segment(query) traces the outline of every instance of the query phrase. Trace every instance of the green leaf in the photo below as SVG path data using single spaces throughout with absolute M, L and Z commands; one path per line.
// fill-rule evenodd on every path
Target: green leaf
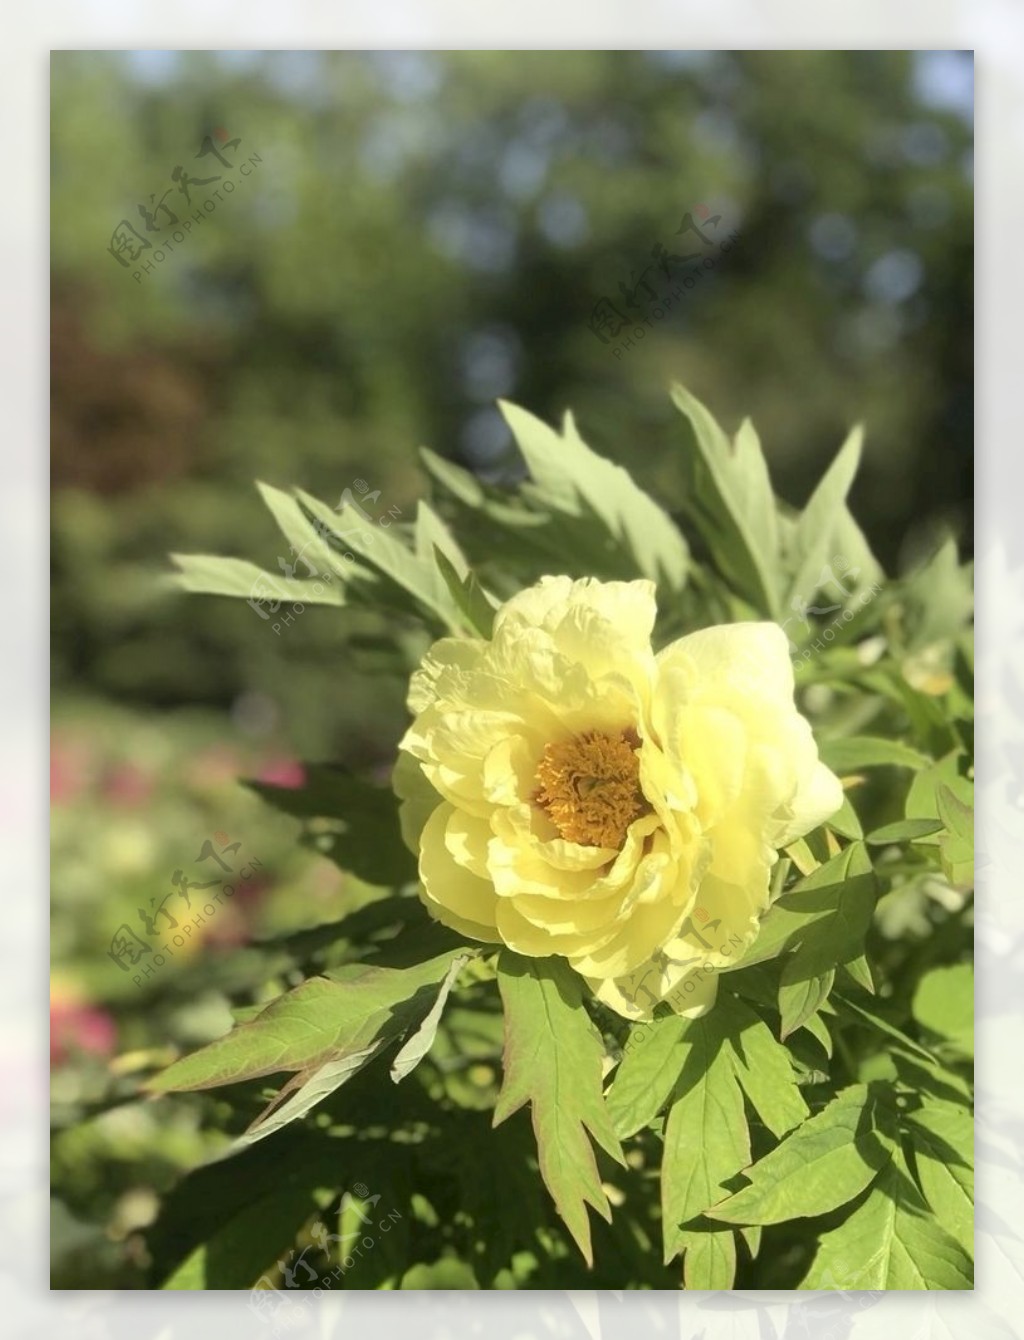
M 750 1184 L 706 1211 L 710 1218 L 736 1224 L 771 1224 L 827 1213 L 855 1198 L 875 1177 L 891 1156 L 892 1142 L 879 1131 L 877 1107 L 865 1085 L 854 1085 L 844 1090 L 819 1113 L 802 1124 L 765 1157 L 743 1172 Z
M 751 1260 L 756 1260 L 760 1249 L 762 1235 L 763 1231 L 760 1225 L 739 1226 L 737 1232 L 745 1244 L 750 1256 Z
M 937 819 L 921 819 L 916 818 L 892 822 L 869 833 L 864 841 L 871 845 L 887 845 L 916 840 L 938 832 L 942 829 L 942 823 Z
M 932 820 L 944 827 L 939 812 L 938 792 L 941 787 L 946 785 L 965 806 L 973 806 L 974 787 L 970 779 L 961 775 L 960 767 L 965 758 L 963 750 L 953 750 L 930 767 L 916 774 L 907 795 L 905 813 L 907 820 Z
M 190 1256 L 197 1255 L 190 1272 L 194 1284 L 179 1283 L 174 1287 L 239 1288 L 253 1284 L 263 1269 L 290 1248 L 294 1235 L 316 1210 L 318 1189 L 344 1186 L 350 1174 L 355 1179 L 366 1175 L 365 1145 L 293 1124 L 272 1142 L 258 1144 L 230 1157 L 216 1158 L 183 1174 L 162 1193 L 159 1215 L 145 1232 L 147 1251 L 152 1260 L 147 1288 L 164 1286 Z M 281 1197 L 286 1199 L 261 1220 L 260 1202 Z M 234 1236 L 246 1223 L 263 1226 L 251 1236 Z M 197 1250 L 205 1244 L 209 1246 L 204 1258 Z M 294 1210 L 284 1209 L 294 1196 Z M 229 1230 L 232 1220 L 239 1222 Z
M 411 609 L 435 617 L 448 632 L 458 632 L 461 626 L 459 611 L 431 554 L 423 559 L 399 538 L 397 525 L 385 528 L 375 524 L 356 507 L 346 504 L 338 514 L 316 498 L 298 489 L 297 499 L 304 514 L 341 550 L 354 552 L 364 564 L 385 579 L 394 597 L 390 603 L 400 609 L 410 608 L 408 598 L 412 599 Z
M 414 552 L 421 563 L 429 564 L 435 561 L 437 550 L 442 553 L 459 582 L 469 574 L 469 565 L 462 550 L 450 529 L 442 519 L 424 499 L 418 499 L 413 533 Z
M 161 1286 L 165 1290 L 251 1289 L 266 1271 L 273 1268 L 278 1258 L 286 1255 L 292 1247 L 298 1232 L 316 1208 L 311 1194 L 304 1190 L 287 1189 L 273 1191 L 245 1207 L 186 1257 Z
M 725 1045 L 728 1025 L 715 1009 L 702 1018 L 686 1021 L 690 1048 L 680 1079 L 677 1094 L 665 1124 L 661 1180 L 665 1264 L 690 1243 L 683 1225 L 705 1212 L 722 1194 L 724 1183 L 750 1162 L 750 1146 L 742 1093 L 730 1049 Z
M 685 585 L 689 564 L 688 548 L 682 535 L 662 508 L 640 489 L 625 470 L 593 452 L 580 438 L 571 414 L 565 414 L 561 435 L 522 408 L 505 401 L 497 402 L 514 436 L 536 486 L 535 496 L 546 507 L 576 518 L 590 514 L 598 517 L 615 543 L 629 555 L 639 573 L 676 591 Z
M 437 985 L 444 977 L 454 956 L 450 951 L 412 969 L 397 969 L 351 965 L 328 976 L 314 977 L 273 1001 L 252 1020 L 237 1026 L 230 1033 L 176 1062 L 148 1081 L 146 1088 L 155 1093 L 210 1088 L 285 1071 L 312 1072 L 328 1062 L 340 1060 L 369 1046 L 384 1032 L 394 1037 L 435 998 Z
M 290 494 L 258 480 L 257 487 L 265 504 L 271 512 L 280 529 L 290 544 L 290 550 L 297 564 L 300 560 L 306 562 L 319 573 L 332 572 L 344 581 L 349 575 L 343 560 L 333 551 L 322 535 L 303 512 L 296 498 Z M 337 523 L 337 515 L 331 511 L 330 515 Z
M 973 1277 L 970 1258 L 953 1237 L 931 1216 L 898 1151 L 883 1171 L 867 1197 L 840 1226 L 822 1235 L 813 1264 L 801 1285 L 801 1289 L 890 1290 L 971 1289 Z
M 861 955 L 864 937 L 871 921 L 875 900 L 875 876 L 863 844 L 853 843 L 800 881 L 793 889 L 776 899 L 762 919 L 757 937 L 735 968 L 745 968 L 776 957 L 790 949 L 799 956 L 789 981 L 806 980 Z
M 286 1084 L 248 1129 L 232 1143 L 229 1152 L 235 1153 L 280 1130 L 309 1111 L 360 1071 L 392 1039 L 386 1032 L 368 1042 L 367 1046 L 350 1050 L 314 1069 L 308 1067 Z
M 255 610 L 266 621 L 274 618 L 273 605 L 279 603 L 302 603 L 340 606 L 346 602 L 342 583 L 335 580 L 322 581 L 301 579 L 267 572 L 247 560 L 201 554 L 184 554 L 173 553 L 169 556 L 181 570 L 169 578 L 172 584 L 186 592 L 226 596 L 253 601 Z
M 778 566 L 778 537 L 777 506 L 759 443 L 749 426 L 740 432 L 733 445 L 705 406 L 677 383 L 671 392 L 675 404 L 689 420 L 696 448 L 683 453 L 682 461 L 687 489 L 685 504 L 723 575 L 758 611 L 776 620 L 780 616 L 780 595 L 775 576 Z
M 908 1115 L 906 1127 L 911 1139 L 918 1177 L 932 1211 L 943 1226 L 968 1254 L 973 1256 L 974 1227 L 973 1121 L 970 1112 L 957 1104 L 926 1098 L 920 1107 Z
M 420 1263 L 413 1266 L 404 1273 L 398 1286 L 399 1290 L 475 1290 L 481 1287 L 471 1266 L 466 1263 L 451 1257 L 444 1257 L 431 1264 Z
M 785 604 L 788 609 L 796 608 L 793 602 L 809 603 L 822 585 L 821 577 L 837 547 L 834 538 L 841 514 L 845 509 L 845 500 L 859 466 L 863 436 L 863 429 L 858 425 L 850 433 L 828 470 L 823 476 L 796 523 L 792 539 L 798 562 Z
M 498 1125 L 529 1102 L 537 1144 L 541 1174 L 557 1208 L 588 1264 L 593 1263 L 587 1203 L 610 1221 L 611 1213 L 588 1134 L 612 1157 L 623 1163 L 623 1155 L 606 1109 L 602 1092 L 603 1044 L 583 1005 L 583 980 L 561 960 L 524 958 L 504 949 L 498 958 L 498 981 L 505 1012 L 504 1079 L 494 1112 L 494 1125 Z
M 974 602 L 972 572 L 970 564 L 960 565 L 955 539 L 948 537 L 919 569 L 903 582 L 903 602 L 910 647 L 915 649 L 928 648 L 953 638 L 970 618 Z
M 736 1267 L 736 1244 L 734 1231 L 730 1229 L 720 1230 L 697 1230 L 684 1232 L 682 1245 L 684 1250 L 683 1271 L 684 1287 L 689 1290 L 728 1290 L 734 1286 Z
M 842 836 L 852 840 L 862 840 L 864 836 L 860 821 L 847 795 L 844 793 L 841 808 L 826 821 L 829 828 Z
M 831 967 L 817 975 L 808 976 L 798 953 L 786 959 L 782 971 L 778 995 L 778 1001 L 781 1018 L 780 1038 L 784 1039 L 801 1027 L 818 1011 L 828 998 L 834 981 L 835 972 Z
M 674 1014 L 650 1022 L 634 1025 L 624 1048 L 624 1055 L 615 1073 L 607 1095 L 608 1111 L 616 1133 L 621 1139 L 631 1136 L 649 1124 L 668 1101 L 692 1044 L 685 1019 Z
M 434 555 L 439 569 L 470 630 L 483 638 L 490 638 L 492 633 L 495 607 L 484 591 L 474 573 L 470 571 L 461 579 L 452 563 L 439 548 L 435 548 Z
M 945 784 L 938 786 L 936 796 L 939 815 L 947 831 L 939 840 L 940 857 L 944 874 L 952 886 L 968 891 L 974 883 L 974 812 L 972 806 L 966 804 Z
M 477 509 L 483 505 L 485 496 L 483 486 L 472 472 L 439 455 L 428 447 L 420 447 L 420 454 L 424 465 L 431 476 L 460 501 L 471 508 Z
M 821 1046 L 828 1057 L 832 1058 L 833 1048 L 832 1038 L 827 1025 L 820 1014 L 811 1015 L 803 1024 L 802 1028 L 813 1036 Z
M 866 956 L 862 955 L 858 958 L 849 960 L 843 964 L 843 968 L 855 984 L 869 994 L 875 995 L 875 985 L 870 966 Z
M 865 589 L 885 582 L 885 573 L 871 550 L 866 538 L 845 504 L 839 511 L 832 537 L 835 554 L 843 557 L 846 561 L 848 574 L 858 573 L 857 591 L 863 593 Z
M 968 963 L 934 968 L 925 974 L 916 987 L 911 1007 L 914 1018 L 927 1029 L 945 1040 L 956 1053 L 965 1057 L 974 1057 L 974 980 L 973 967 Z
M 277 809 L 301 820 L 334 820 L 333 824 L 319 826 L 317 849 L 344 869 L 374 885 L 398 886 L 416 879 L 416 859 L 402 841 L 398 816 L 398 801 L 392 789 L 373 785 L 358 778 L 344 768 L 327 764 L 303 764 L 305 779 L 301 787 L 282 787 L 247 779 L 244 784 Z
M 856 736 L 823 741 L 818 749 L 822 760 L 830 769 L 841 776 L 867 768 L 881 766 L 892 766 L 903 767 L 918 771 L 931 765 L 932 759 L 897 740 L 865 736 Z
M 781 1137 L 807 1117 L 808 1110 L 801 1093 L 787 1048 L 774 1038 L 769 1028 L 757 1014 L 739 1001 L 722 995 L 716 1005 L 716 1011 L 726 1007 L 729 1019 L 728 1041 L 737 1078 L 757 1113 L 775 1136 Z
M 462 968 L 471 961 L 473 955 L 466 953 L 456 956 L 452 961 L 441 984 L 436 1000 L 418 1028 L 404 1044 L 394 1059 L 390 1072 L 392 1080 L 397 1083 L 407 1076 L 426 1055 L 434 1041 L 446 1001 Z
M 881 1031 L 896 1042 L 909 1053 L 930 1064 L 935 1064 L 935 1058 L 930 1052 L 903 1032 L 876 1010 L 870 1009 L 847 996 L 837 994 L 835 999 L 840 1015 L 850 1015 L 873 1030 Z

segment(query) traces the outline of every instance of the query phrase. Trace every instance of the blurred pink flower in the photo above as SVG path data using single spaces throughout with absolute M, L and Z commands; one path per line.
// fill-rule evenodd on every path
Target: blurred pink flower
M 116 805 L 129 807 L 142 804 L 151 797 L 155 788 L 154 780 L 133 763 L 120 763 L 112 766 L 104 776 L 103 787 L 103 797 Z
M 285 788 L 296 789 L 304 785 L 306 778 L 305 770 L 298 760 L 285 756 L 270 759 L 264 763 L 258 777 L 260 782 Z
M 90 750 L 79 741 L 59 737 L 51 739 L 50 764 L 50 795 L 52 804 L 70 804 L 90 782 Z
M 84 1000 L 76 989 L 54 983 L 51 987 L 50 1010 L 50 1054 L 51 1066 L 61 1065 L 78 1051 L 100 1056 L 108 1056 L 116 1049 L 116 1028 L 113 1018 L 107 1011 Z

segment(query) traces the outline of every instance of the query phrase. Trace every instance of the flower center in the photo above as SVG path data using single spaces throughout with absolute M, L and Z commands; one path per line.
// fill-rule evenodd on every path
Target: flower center
M 639 736 L 631 727 L 616 735 L 590 731 L 559 742 L 546 745 L 536 771 L 537 786 L 532 801 L 544 809 L 563 839 L 576 843 L 617 849 L 622 846 L 630 823 L 651 808 L 639 786 Z

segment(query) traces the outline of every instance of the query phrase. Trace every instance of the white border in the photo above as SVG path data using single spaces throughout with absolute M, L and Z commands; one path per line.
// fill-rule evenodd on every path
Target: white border
M 1020 1204 L 1024 1106 L 1019 1041 L 1024 999 L 1013 973 L 1024 947 L 1020 808 L 1007 743 L 1024 741 L 1024 527 L 1020 522 L 1022 426 L 1019 364 L 1024 175 L 1023 9 L 1010 0 L 969 3 L 762 3 L 734 0 L 698 4 L 650 0 L 521 0 L 498 11 L 467 0 L 382 4 L 191 0 L 172 5 L 67 0 L 6 11 L 3 59 L 4 162 L 9 204 L 2 214 L 4 447 L 7 456 L 1 500 L 8 557 L 7 655 L 2 658 L 5 759 L 1 821 L 15 841 L 6 846 L 7 931 L 0 943 L 0 1222 L 4 1333 L 12 1338 L 42 1335 L 219 1340 L 230 1319 L 255 1332 L 243 1295 L 47 1294 L 45 1022 L 46 926 L 44 746 L 46 739 L 44 582 L 47 508 L 47 67 L 50 48 L 649 48 L 974 48 L 977 56 L 980 456 L 979 549 L 979 846 L 991 862 L 980 878 L 978 1286 L 974 1294 L 893 1294 L 838 1323 L 824 1321 L 816 1295 L 533 1294 L 349 1295 L 324 1300 L 305 1336 L 413 1334 L 418 1337 L 565 1337 L 610 1340 L 626 1335 L 736 1337 L 796 1334 L 794 1307 L 818 1312 L 809 1334 L 901 1337 L 1014 1335 L 1024 1310 Z

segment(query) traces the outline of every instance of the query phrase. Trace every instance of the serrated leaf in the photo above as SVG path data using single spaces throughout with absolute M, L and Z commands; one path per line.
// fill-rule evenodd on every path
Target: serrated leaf
M 782 609 L 776 576 L 778 561 L 777 505 L 759 445 L 748 431 L 733 445 L 705 406 L 679 384 L 673 386 L 672 399 L 691 424 L 696 449 L 685 452 L 682 461 L 687 487 L 685 504 L 723 574 L 757 611 L 777 620 Z
M 829 561 L 837 551 L 849 562 L 836 543 L 836 531 L 845 508 L 845 500 L 859 466 L 863 436 L 863 429 L 859 425 L 851 431 L 797 520 L 792 538 L 797 564 L 785 603 L 787 608 L 794 609 L 799 604 L 806 606 L 821 588 L 823 572 L 827 572 Z
M 270 1003 L 253 1020 L 239 1025 L 226 1035 L 173 1064 L 147 1082 L 146 1088 L 154 1093 L 210 1088 L 277 1073 L 311 1071 L 364 1049 L 383 1032 L 395 1036 L 434 999 L 436 984 L 442 980 L 453 957 L 451 951 L 410 969 L 355 966 L 310 979 Z
M 303 1116 L 367 1065 L 392 1039 L 388 1032 L 384 1031 L 370 1041 L 367 1046 L 346 1051 L 343 1055 L 315 1068 L 309 1067 L 301 1071 L 281 1089 L 241 1136 L 232 1143 L 229 1153 L 235 1153 L 280 1130 L 293 1121 Z
M 631 1136 L 649 1124 L 669 1100 L 691 1046 L 686 1019 L 674 1014 L 632 1028 L 625 1051 L 607 1094 L 607 1106 L 615 1131 L 620 1138 Z
M 442 519 L 424 499 L 418 499 L 413 533 L 414 551 L 421 563 L 429 563 L 435 559 L 436 550 L 442 553 L 459 580 L 465 579 L 469 572 L 469 565 L 462 550 L 450 529 Z
M 434 1041 L 446 1001 L 462 968 L 471 961 L 471 954 L 459 954 L 453 959 L 442 982 L 436 999 L 430 1010 L 416 1030 L 403 1045 L 393 1061 L 390 1074 L 393 1081 L 398 1083 L 409 1074 L 428 1052 Z
M 624 469 L 593 452 L 580 437 L 571 414 L 565 414 L 561 435 L 521 408 L 503 400 L 498 403 L 524 457 L 541 503 L 575 518 L 590 513 L 599 518 L 616 544 L 631 556 L 639 573 L 676 591 L 684 587 L 689 565 L 688 547 L 680 532 L 662 508 L 640 489 Z
M 831 967 L 819 974 L 808 976 L 799 956 L 795 954 L 786 959 L 783 966 L 778 994 L 778 1003 L 781 1019 L 780 1037 L 784 1039 L 802 1026 L 815 1015 L 828 998 L 833 985 L 835 973 Z
M 468 570 L 463 579 L 444 553 L 439 548 L 435 550 L 434 558 L 451 594 L 464 618 L 467 626 L 474 633 L 485 638 L 491 638 L 496 608 L 481 586 L 474 573 Z
M 743 1099 L 730 1049 L 726 1044 L 726 1023 L 714 1010 L 702 1018 L 686 1021 L 690 1048 L 665 1126 L 661 1181 L 664 1258 L 666 1265 L 687 1244 L 686 1231 L 682 1226 L 698 1216 L 721 1197 L 724 1183 L 750 1162 L 750 1145 Z
M 844 505 L 839 512 L 833 533 L 834 552 L 845 559 L 847 564 L 846 574 L 858 573 L 857 591 L 861 592 L 866 588 L 885 581 L 885 573 L 872 551 L 861 529 L 853 518 L 848 506 Z
M 947 1232 L 972 1256 L 974 1248 L 974 1192 L 973 1153 L 974 1125 L 970 1113 L 959 1105 L 926 1098 L 920 1108 L 908 1114 L 906 1127 L 914 1150 L 917 1174 L 930 1207 Z
M 774 1135 L 781 1137 L 807 1117 L 808 1109 L 800 1091 L 787 1048 L 775 1038 L 767 1024 L 752 1010 L 737 1000 L 721 996 L 715 1009 L 726 1009 L 729 1022 L 728 1041 L 737 1078 L 755 1110 Z
M 472 472 L 439 455 L 427 447 L 420 447 L 420 454 L 424 464 L 430 475 L 445 487 L 452 495 L 471 508 L 479 508 L 484 502 L 484 489 L 480 482 Z
M 800 1289 L 891 1290 L 970 1289 L 974 1278 L 969 1257 L 929 1212 L 898 1151 L 883 1171 L 867 1197 L 839 1227 L 822 1235 L 813 1264 Z
M 710 1218 L 736 1224 L 773 1224 L 826 1213 L 852 1200 L 865 1189 L 891 1157 L 892 1141 L 879 1132 L 874 1101 L 866 1085 L 854 1085 L 842 1091 L 820 1113 L 804 1122 L 766 1156 L 743 1172 L 750 1184 L 705 1211 Z
M 619 1162 L 625 1161 L 601 1094 L 603 1044 L 583 1005 L 583 981 L 562 960 L 525 958 L 504 949 L 498 958 L 498 980 L 505 1013 L 504 1078 L 493 1115 L 496 1126 L 529 1102 L 542 1177 L 560 1214 L 589 1265 L 593 1262 L 587 1203 L 610 1221 L 611 1215 L 589 1136 Z
M 785 950 L 792 950 L 801 954 L 800 970 L 806 978 L 814 976 L 837 964 L 862 954 L 864 936 L 870 923 L 875 901 L 875 876 L 863 844 L 853 843 L 799 882 L 794 888 L 776 899 L 762 919 L 757 937 L 735 968 L 745 968 L 776 957 Z
M 302 579 L 267 572 L 247 560 L 201 554 L 184 554 L 172 553 L 170 557 L 181 571 L 170 576 L 169 581 L 179 589 L 192 593 L 219 595 L 252 601 L 263 619 L 273 620 L 273 605 L 283 603 L 302 603 L 340 606 L 345 603 L 344 589 L 338 580 L 318 581 Z
M 332 544 L 355 553 L 366 567 L 386 580 L 394 596 L 399 596 L 398 607 L 403 609 L 408 599 L 413 602 L 412 608 L 434 617 L 450 632 L 458 632 L 461 625 L 458 610 L 431 554 L 422 559 L 399 538 L 397 526 L 383 527 L 376 525 L 357 508 L 346 504 L 339 513 L 300 489 L 296 494 L 300 507 L 311 523 L 315 522 L 323 535 L 331 537 Z
M 841 775 L 857 772 L 865 768 L 884 766 L 904 767 L 917 771 L 930 766 L 934 760 L 897 740 L 864 736 L 854 736 L 823 741 L 818 748 L 821 760 L 833 771 Z
M 280 529 L 288 541 L 297 564 L 300 560 L 299 556 L 319 572 L 333 572 L 343 581 L 349 576 L 344 563 L 325 541 L 322 535 L 312 524 L 293 495 L 261 481 L 257 481 L 257 487 L 265 504 L 271 512 Z M 337 522 L 337 514 L 331 513 L 332 518 Z

